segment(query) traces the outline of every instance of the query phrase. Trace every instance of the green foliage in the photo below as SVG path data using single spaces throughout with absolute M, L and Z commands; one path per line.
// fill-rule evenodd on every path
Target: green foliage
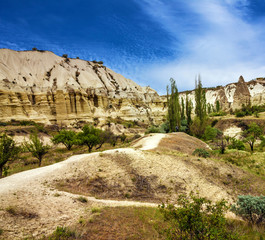
M 242 117 L 246 116 L 246 113 L 241 111 L 239 111 L 235 113 L 235 116 L 238 117 Z
M 202 85 L 201 80 L 199 75 L 198 79 L 198 83 L 196 78 L 195 85 L 195 103 L 196 101 L 195 112 L 196 116 L 197 116 L 203 126 L 203 124 L 206 118 L 206 95 L 205 91 L 202 87 Z
M 244 104 L 243 104 L 241 109 L 235 111 L 236 118 L 237 117 L 241 117 L 253 115 L 257 117 L 258 117 L 258 113 L 263 112 L 265 111 L 265 104 L 257 106 L 258 105 L 255 105 L 251 106 L 250 104 L 245 106 Z
M 259 137 L 260 139 L 263 133 L 263 132 L 260 126 L 253 122 L 254 123 L 252 123 L 248 125 L 246 130 L 242 133 L 243 138 L 244 136 L 244 141 L 248 143 L 250 147 L 252 152 L 254 151 L 254 144 Z
M 209 152 L 207 150 L 200 148 L 199 148 L 195 149 L 195 150 L 192 154 L 192 155 L 196 155 L 197 156 L 206 158 L 210 156 Z
M 87 203 L 88 202 L 87 198 L 86 198 L 82 196 L 81 196 L 77 198 L 77 200 L 83 203 Z
M 228 145 L 228 149 L 232 149 L 245 150 L 245 146 L 243 142 L 242 141 L 235 138 L 231 138 L 230 142 L 231 141 L 232 142 Z
M 181 195 L 176 203 L 177 207 L 170 204 L 166 206 L 163 203 L 160 207 L 162 213 L 163 213 L 165 221 L 169 222 L 169 227 L 165 231 L 167 234 L 168 239 L 221 239 L 225 240 L 232 239 L 238 239 L 234 235 L 227 230 L 226 225 L 227 223 L 224 214 L 228 208 L 224 200 L 218 202 L 214 204 L 210 201 L 204 198 L 198 197 L 191 194 L 190 199 L 184 195 Z
M 75 132 L 70 130 L 64 130 L 66 129 L 62 130 L 52 138 L 52 142 L 55 144 L 59 144 L 60 143 L 64 144 L 67 149 L 70 150 L 75 143 L 76 145 L 76 134 Z
M 220 110 L 220 103 L 218 99 L 216 102 L 216 112 L 220 112 L 221 108 Z
M 185 118 L 185 106 L 183 97 L 181 97 L 181 120 L 184 120 Z
M 145 134 L 154 133 L 160 133 L 161 131 L 161 129 L 160 128 L 153 125 L 151 126 L 146 130 Z
M 180 110 L 179 95 L 178 90 L 176 86 L 175 80 L 172 78 L 170 79 L 171 85 L 171 93 L 169 97 L 169 88 L 167 85 L 167 93 L 168 111 L 168 118 L 170 129 L 171 132 L 175 132 L 177 127 L 179 130 L 180 126 L 180 123 L 181 117 L 180 113 L 181 109 Z
M 197 117 L 195 117 L 190 127 L 190 130 L 193 135 L 199 138 L 203 138 L 202 137 L 208 124 L 207 123 L 206 118 L 203 122 Z
M 17 147 L 13 139 L 9 137 L 5 134 L 3 134 L 0 139 L 0 178 L 2 177 L 2 173 L 4 169 L 4 165 L 9 161 L 12 161 L 16 157 L 20 150 L 19 147 Z M 5 170 L 7 169 L 6 167 Z
M 265 196 L 259 196 L 241 195 L 243 196 L 238 196 L 238 200 L 237 200 L 236 204 L 232 205 L 232 209 L 236 214 L 240 216 L 245 220 L 253 224 L 261 224 L 265 222 Z
M 186 92 L 186 98 L 185 102 L 186 112 L 187 128 L 187 130 L 185 131 L 190 132 L 190 127 L 192 123 L 191 115 L 192 109 L 192 101 L 188 98 L 188 94 Z
M 49 240 L 63 240 L 76 239 L 76 234 L 75 232 L 70 230 L 70 229 L 66 227 L 62 227 L 58 226 L 51 236 L 50 235 Z
M 219 130 L 216 128 L 212 127 L 208 125 L 205 130 L 203 135 L 202 138 L 207 141 L 210 140 L 212 140 L 216 138 L 219 133 L 219 135 L 221 134 L 220 130 Z
M 209 115 L 212 117 L 217 116 L 225 116 L 226 114 L 226 112 L 220 111 L 218 112 L 213 112 Z
M 39 166 L 41 166 L 41 163 L 44 155 L 47 154 L 50 147 L 49 145 L 45 145 L 40 139 L 36 133 L 30 135 L 30 141 L 24 143 L 24 146 L 27 151 L 31 152 L 32 156 L 37 158 L 39 161 Z
M 63 54 L 62 57 L 64 58 L 68 58 L 68 55 L 67 54 Z
M 91 152 L 93 147 L 100 143 L 100 134 L 102 131 L 98 129 L 97 129 L 92 126 L 85 125 L 82 129 L 82 132 L 78 133 L 76 139 L 77 144 L 82 145 L 86 145 L 88 148 L 89 152 Z

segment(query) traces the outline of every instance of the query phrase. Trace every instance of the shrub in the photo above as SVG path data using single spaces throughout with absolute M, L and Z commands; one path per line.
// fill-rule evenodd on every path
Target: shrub
M 260 224 L 264 222 L 265 220 L 265 196 L 261 196 L 241 195 L 243 196 L 238 196 L 238 200 L 237 200 L 236 204 L 232 205 L 232 211 L 234 212 L 243 218 L 243 219 L 248 221 L 253 224 Z
M 192 154 L 192 155 L 196 155 L 197 156 L 206 158 L 210 156 L 209 152 L 204 149 L 200 148 L 197 148 Z
M 242 117 L 246 116 L 245 112 L 241 111 L 239 111 L 235 113 L 236 117 Z
M 169 223 L 169 227 L 165 231 L 167 235 L 168 239 L 236 239 L 236 237 L 229 232 L 226 227 L 226 220 L 224 216 L 224 213 L 228 208 L 225 201 L 223 200 L 214 204 L 210 201 L 204 198 L 198 197 L 191 194 L 190 199 L 186 195 L 181 195 L 177 201 L 178 208 L 171 204 L 166 206 L 163 203 L 160 208 L 165 220 Z
M 160 133 L 160 128 L 153 125 L 151 126 L 147 129 L 145 133 L 147 134 L 152 133 Z
M 58 226 L 51 236 L 50 238 L 49 236 L 49 240 L 55 240 L 72 239 L 76 239 L 76 234 L 75 232 L 70 230 L 69 228 L 65 227 L 60 227 Z
M 232 149 L 245 150 L 245 146 L 243 142 L 240 140 L 238 140 L 234 138 L 231 139 L 231 144 L 228 145 L 228 149 Z
M 82 196 L 81 196 L 76 199 L 82 203 L 87 203 L 88 202 L 87 198 L 86 198 Z
M 4 234 L 3 233 L 3 229 L 0 228 L 0 235 Z
M 68 58 L 68 55 L 67 54 L 63 54 L 62 57 L 64 58 Z
M 203 135 L 202 138 L 207 141 L 210 140 L 211 140 L 215 139 L 220 131 L 217 129 L 210 126 L 207 126 Z

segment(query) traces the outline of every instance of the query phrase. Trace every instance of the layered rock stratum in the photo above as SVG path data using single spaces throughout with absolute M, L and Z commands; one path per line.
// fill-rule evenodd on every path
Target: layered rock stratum
M 165 103 L 154 90 L 149 87 L 142 87 L 134 82 L 111 70 L 99 62 L 86 61 L 78 59 L 72 59 L 65 57 L 60 57 L 49 51 L 15 51 L 7 49 L 0 49 L 0 121 L 8 121 L 12 119 L 19 120 L 32 120 L 48 124 L 66 124 L 68 125 L 77 121 L 85 121 L 92 122 L 96 119 L 102 121 L 108 118 L 115 118 L 119 117 L 128 120 L 140 120 L 146 122 L 160 122 L 165 115 Z
M 31 120 L 48 124 L 63 124 L 70 125 L 80 121 L 92 122 L 97 121 L 104 122 L 109 118 L 114 119 L 118 117 L 127 120 L 134 120 L 149 123 L 159 124 L 166 117 L 167 109 L 165 96 L 159 96 L 156 91 L 148 87 L 143 87 L 104 66 L 101 62 L 81 60 L 58 56 L 49 51 L 17 51 L 6 49 L 0 49 L 0 121 L 21 120 Z M 239 109 L 244 104 L 260 105 L 265 103 L 265 78 L 257 78 L 246 83 L 241 75 L 239 81 L 225 86 L 219 86 L 215 88 L 210 88 L 206 90 L 206 97 L 207 103 L 214 105 L 219 101 L 222 109 L 226 111 L 230 109 Z M 193 102 L 193 106 L 195 106 L 195 96 L 194 91 L 189 91 L 188 96 Z M 185 99 L 186 92 L 184 92 L 179 95 Z

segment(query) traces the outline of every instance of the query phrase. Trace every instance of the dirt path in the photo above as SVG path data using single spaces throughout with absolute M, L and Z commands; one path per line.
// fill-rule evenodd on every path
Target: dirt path
M 155 134 L 151 134 L 148 136 L 143 138 L 133 145 L 133 147 L 137 147 L 135 148 L 141 147 L 138 149 L 143 150 L 148 150 L 155 149 L 159 144 L 160 140 L 167 136 L 166 134 L 158 133 Z
M 53 186 L 54 181 L 60 182 L 64 179 L 75 177 L 75 173 L 82 164 L 92 159 L 99 158 L 99 153 L 92 153 L 73 156 L 62 162 L 47 166 L 15 174 L 0 180 L 0 229 L 5 230 L 0 237 L 0 239 L 19 239 L 29 237 L 38 237 L 53 232 L 56 226 L 62 226 L 76 224 L 79 218 L 85 213 L 90 213 L 93 207 L 112 206 L 157 206 L 157 204 L 151 203 L 145 203 L 133 201 L 124 201 L 97 199 L 93 197 L 87 197 L 88 203 L 84 204 L 77 200 L 80 195 L 70 193 L 56 190 Z M 165 135 L 152 135 L 143 140 L 143 150 L 154 149 Z M 110 154 L 114 152 L 118 152 L 135 155 L 135 152 L 141 154 L 140 150 L 135 150 L 130 148 L 110 150 L 103 152 Z M 11 209 L 10 213 L 6 209 Z
M 126 172 L 126 167 L 130 167 L 136 173 L 144 180 L 150 179 L 150 187 L 156 183 L 160 186 L 161 192 L 163 188 L 173 189 L 178 192 L 185 191 L 198 190 L 203 196 L 207 196 L 213 198 L 220 198 L 231 199 L 230 195 L 225 188 L 206 178 L 202 172 L 194 165 L 189 164 L 190 156 L 186 155 L 177 156 L 168 156 L 152 151 L 142 151 L 157 148 L 161 139 L 166 140 L 172 138 L 168 135 L 164 134 L 151 134 L 133 145 L 141 149 L 125 148 L 110 150 L 99 153 L 84 154 L 73 156 L 62 162 L 47 166 L 23 172 L 1 179 L 0 180 L 0 228 L 5 231 L 0 235 L 0 239 L 22 239 L 28 237 L 39 237 L 52 233 L 57 226 L 68 226 L 77 224 L 82 216 L 92 215 L 92 209 L 96 207 L 113 206 L 158 206 L 154 203 L 132 201 L 97 199 L 90 196 L 82 196 L 87 198 L 88 203 L 82 203 L 78 199 L 81 195 L 66 192 L 57 190 L 54 186 L 69 180 L 70 178 L 74 181 L 82 176 L 89 180 L 93 177 L 97 176 L 101 176 L 108 180 L 111 186 L 118 184 L 124 187 L 128 182 L 132 182 L 132 176 Z M 231 171 L 229 170 L 223 169 L 222 171 Z

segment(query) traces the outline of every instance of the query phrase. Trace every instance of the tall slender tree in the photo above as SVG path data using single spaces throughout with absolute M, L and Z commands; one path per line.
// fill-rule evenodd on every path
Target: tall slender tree
M 192 109 L 192 102 L 188 97 L 188 93 L 186 93 L 186 102 L 185 100 L 186 114 L 187 123 L 188 131 L 189 131 L 191 123 L 192 123 L 191 115 Z
M 181 120 L 185 120 L 185 106 L 183 97 L 181 97 Z
M 176 128 L 180 129 L 180 121 L 181 117 L 180 112 L 179 95 L 177 87 L 174 79 L 172 78 L 170 79 L 171 85 L 171 92 L 169 96 L 169 88 L 167 85 L 167 92 L 168 110 L 168 119 L 170 127 L 170 131 L 172 132 L 176 131 Z
M 200 77 L 200 74 L 198 77 L 198 82 L 196 78 L 195 83 L 195 103 L 196 101 L 195 112 L 196 116 L 198 117 L 201 123 L 202 124 L 203 124 L 206 118 L 206 97 L 205 90 L 203 89 Z

